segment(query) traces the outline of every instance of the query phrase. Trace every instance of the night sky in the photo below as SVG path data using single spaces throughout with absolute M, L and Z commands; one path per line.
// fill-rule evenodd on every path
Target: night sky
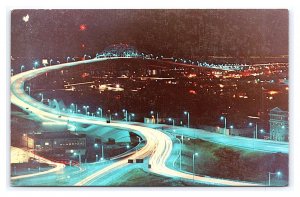
M 135 46 L 139 51 L 167 56 L 186 57 L 196 59 L 200 57 L 215 56 L 249 57 L 254 56 L 275 56 L 288 54 L 288 10 L 283 10 L 14 10 L 12 12 L 11 25 L 12 57 L 35 57 L 39 58 L 54 57 L 79 56 L 86 54 L 93 55 L 111 44 L 124 43 Z

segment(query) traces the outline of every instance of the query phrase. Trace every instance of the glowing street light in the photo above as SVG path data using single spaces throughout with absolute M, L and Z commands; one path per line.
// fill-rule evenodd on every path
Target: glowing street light
M 188 124 L 187 126 L 189 129 L 190 125 L 190 113 L 186 111 L 185 110 L 184 114 L 187 115 Z
M 71 103 L 70 106 L 72 109 L 73 107 L 72 111 L 73 113 L 77 113 L 78 109 L 77 111 L 77 104 Z
M 135 114 L 134 113 L 130 113 L 128 117 L 129 119 L 129 123 L 131 121 L 131 117 L 134 118 L 135 116 Z
M 20 70 L 21 68 L 21 72 L 23 72 L 23 69 L 26 67 L 23 65 L 21 65 Z
M 157 111 L 156 113 L 156 124 L 160 123 L 159 122 L 159 116 Z M 150 111 L 150 114 L 153 115 L 154 115 L 154 111 Z
M 125 112 L 125 120 L 127 123 L 128 119 L 128 111 L 125 109 L 121 110 L 123 111 L 124 114 Z
M 73 155 L 76 156 L 78 155 L 79 161 L 79 165 L 81 165 L 81 153 L 80 152 L 78 153 L 74 152 Z
M 104 160 L 104 145 L 102 143 L 101 150 L 101 159 L 100 157 L 101 161 Z
M 34 68 L 38 67 L 39 66 L 39 62 L 37 61 L 38 60 L 34 61 L 33 65 L 34 63 Z
M 83 106 L 83 109 L 85 109 L 85 114 L 87 115 L 88 114 L 88 110 L 89 106 Z
M 86 54 L 85 53 L 83 59 L 86 60 L 86 57 L 90 57 L 88 58 L 91 59 L 91 56 Z
M 223 122 L 224 119 L 224 127 L 223 134 L 225 135 L 226 134 L 227 124 L 227 118 L 225 116 L 221 116 L 220 118 Z
M 257 139 L 258 133 L 258 126 L 256 121 L 255 126 L 255 130 L 253 132 L 253 138 L 256 139 Z M 252 127 L 253 125 L 252 121 L 251 123 L 250 121 L 249 126 Z
M 275 176 L 279 177 L 283 174 L 279 171 L 278 171 L 274 173 L 268 172 L 268 185 L 271 186 L 271 175 L 277 175 Z
M 169 121 L 172 121 L 173 129 L 175 125 L 175 119 L 171 118 L 168 118 Z
M 95 112 L 99 115 L 100 114 L 101 119 L 103 116 L 103 111 L 101 107 L 98 107 L 97 112 Z
M 40 95 L 42 99 L 41 100 L 42 103 L 44 99 L 44 97 L 43 93 L 39 93 L 39 97 Z
M 30 86 L 27 86 L 26 89 L 28 92 L 28 93 L 30 97 L 30 93 L 31 91 Z
M 198 153 L 197 152 L 193 154 L 193 181 L 194 183 L 195 169 L 195 156 L 198 156 Z

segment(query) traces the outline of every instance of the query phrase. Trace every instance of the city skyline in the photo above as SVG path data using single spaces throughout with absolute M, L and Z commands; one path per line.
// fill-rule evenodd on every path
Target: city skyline
M 287 186 L 289 182 L 289 107 L 288 10 L 13 10 L 12 14 L 11 79 L 11 186 L 223 186 Z

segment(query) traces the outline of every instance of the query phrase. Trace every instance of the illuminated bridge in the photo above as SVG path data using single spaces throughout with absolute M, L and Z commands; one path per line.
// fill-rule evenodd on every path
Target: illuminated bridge
M 130 45 L 126 44 L 114 44 L 107 47 L 101 52 L 96 54 L 96 59 L 102 58 L 117 57 L 123 57 L 140 58 L 151 59 L 167 61 L 171 61 L 176 64 L 190 65 L 215 69 L 231 71 L 240 71 L 248 68 L 249 65 L 237 64 L 218 64 L 203 62 L 188 60 L 180 58 L 165 58 L 162 56 L 154 56 L 151 54 L 145 54 L 140 52 L 134 47 Z
M 97 53 L 96 56 L 96 58 L 111 57 L 142 57 L 143 54 L 138 52 L 138 50 L 134 47 L 127 44 L 113 44 L 104 49 L 101 53 Z

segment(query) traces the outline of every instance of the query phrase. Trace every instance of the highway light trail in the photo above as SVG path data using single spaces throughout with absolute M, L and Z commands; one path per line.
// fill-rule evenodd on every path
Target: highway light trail
M 11 180 L 16 180 L 21 179 L 28 178 L 36 176 L 44 175 L 46 174 L 58 172 L 62 170 L 65 166 L 64 164 L 53 162 L 43 157 L 37 155 L 31 152 L 27 151 L 21 149 L 21 151 L 27 152 L 28 156 L 32 157 L 38 160 L 39 163 L 45 163 L 49 165 L 49 166 L 53 166 L 55 167 L 51 169 L 46 171 L 40 172 L 35 173 L 31 174 L 22 175 L 11 177 Z M 13 147 L 14 149 L 18 149 L 19 148 Z
M 170 156 L 172 151 L 173 145 L 171 138 L 167 135 L 158 130 L 142 126 L 132 125 L 121 123 L 108 123 L 101 121 L 96 117 L 91 117 L 75 114 L 70 114 L 65 112 L 61 112 L 51 108 L 35 100 L 25 93 L 24 88 L 24 82 L 48 71 L 61 69 L 65 67 L 69 67 L 112 59 L 131 58 L 129 57 L 116 57 L 112 58 L 101 58 L 68 63 L 31 70 L 15 75 L 11 77 L 11 103 L 18 106 L 28 113 L 32 113 L 42 120 L 58 122 L 67 122 L 65 123 L 74 122 L 95 125 L 107 126 L 124 129 L 129 129 L 142 136 L 147 141 L 144 147 L 137 151 L 132 155 L 118 161 L 84 178 L 75 184 L 75 186 L 82 186 L 87 185 L 96 179 L 108 173 L 112 173 L 116 170 L 128 165 L 128 159 L 141 159 L 149 157 L 149 163 L 151 166 L 151 172 L 170 177 L 188 179 L 207 184 L 215 185 L 238 186 L 257 186 L 258 184 L 214 178 L 193 175 L 177 171 L 166 167 L 166 161 Z

